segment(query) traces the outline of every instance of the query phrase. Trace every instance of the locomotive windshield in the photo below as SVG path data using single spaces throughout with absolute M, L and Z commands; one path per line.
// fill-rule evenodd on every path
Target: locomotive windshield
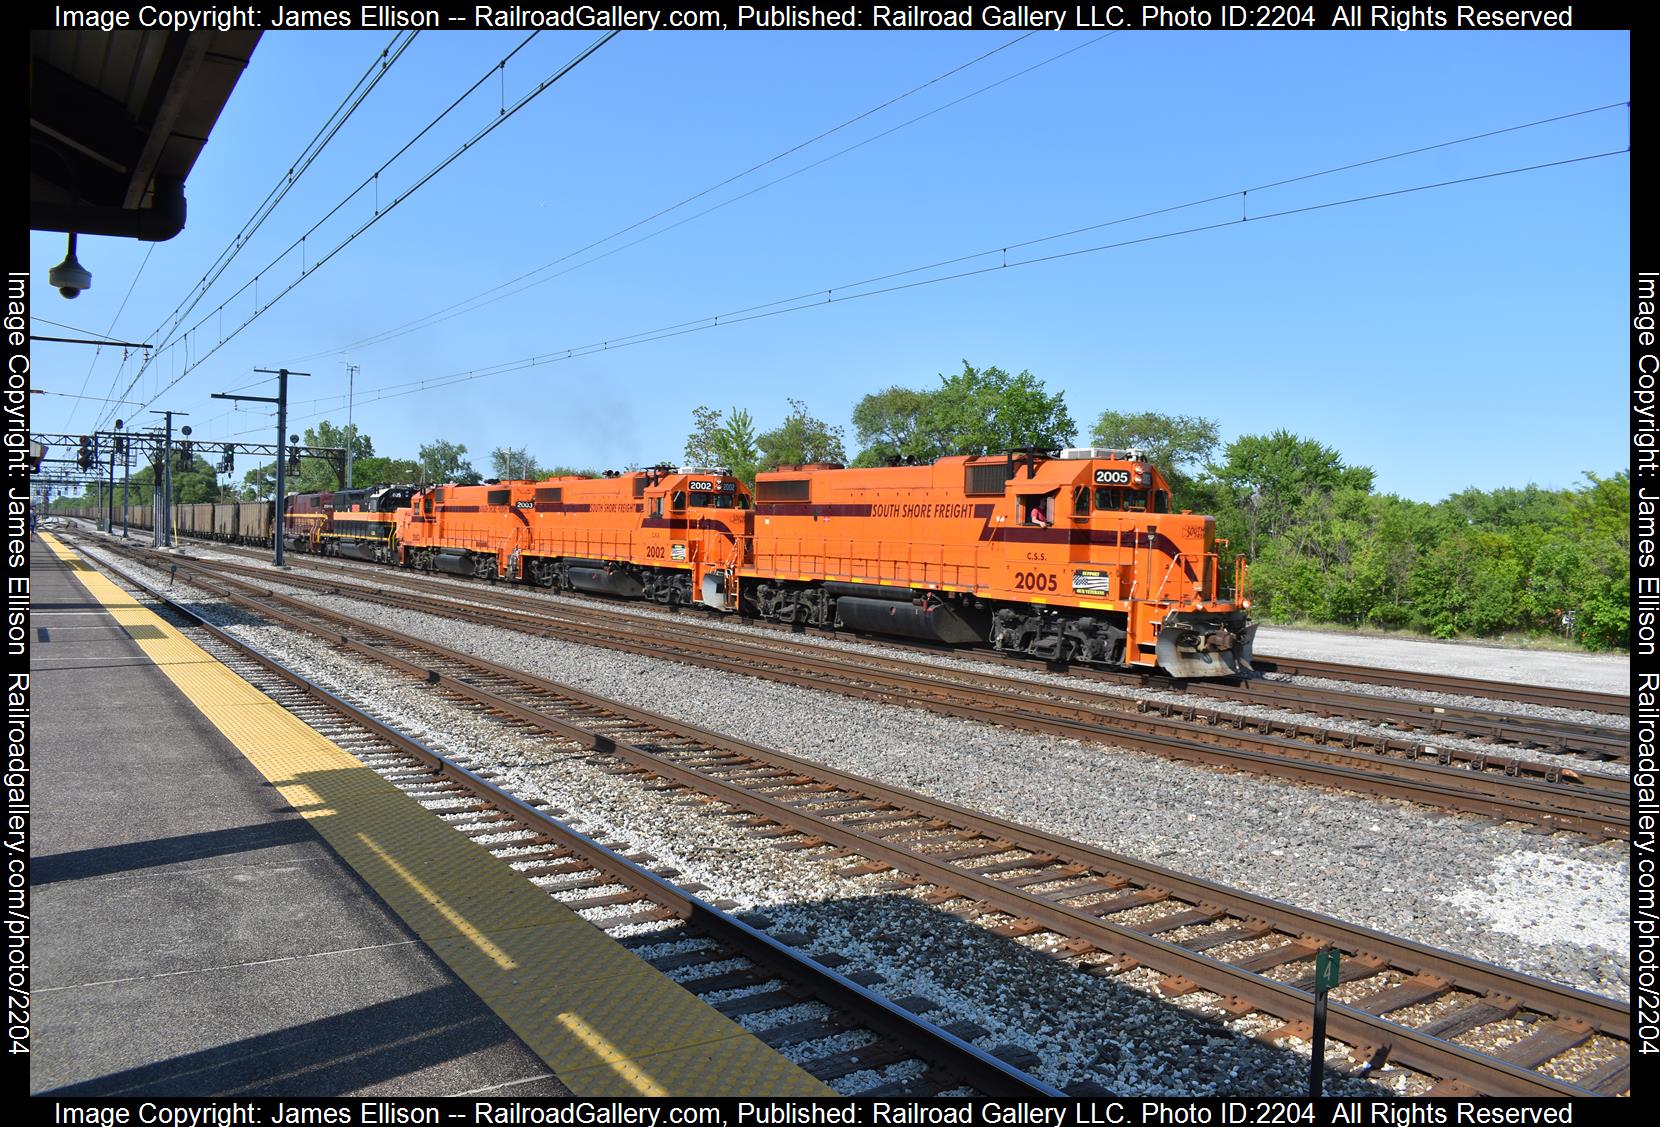
M 1162 490 L 1148 492 L 1110 487 L 1097 487 L 1095 491 L 1095 506 L 1098 510 L 1111 511 L 1145 512 L 1150 508 L 1154 513 L 1167 513 L 1169 509 L 1168 493 Z
M 739 496 L 729 493 L 713 494 L 707 493 L 691 493 L 689 500 L 691 507 L 711 507 L 719 509 L 748 508 L 748 497 Z

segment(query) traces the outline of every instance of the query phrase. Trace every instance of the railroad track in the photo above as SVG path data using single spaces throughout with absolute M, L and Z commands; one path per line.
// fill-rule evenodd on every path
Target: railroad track
M 1053 1097 L 1066 1094 L 923 1017 L 938 1006 L 924 998 L 909 998 L 902 1007 L 867 988 L 881 976 L 855 971 L 852 978 L 724 910 L 729 905 L 698 898 L 702 885 L 673 883 L 674 870 L 652 871 L 650 855 L 625 856 L 559 820 L 560 812 L 531 805 L 461 764 L 336 696 L 129 573 L 118 572 L 119 579 L 166 605 L 207 636 L 198 640 L 206 650 L 297 716 L 341 745 L 468 837 L 492 836 L 489 848 L 575 912 L 611 910 L 591 923 L 608 933 L 658 922 L 666 927 L 617 939 L 632 949 L 671 948 L 644 959 L 735 1021 L 816 1003 L 820 1014 L 763 1027 L 754 1035 L 779 1050 L 863 1033 L 863 1044 L 807 1058 L 800 1066 L 825 1083 L 914 1062 L 911 1076 L 859 1089 L 859 1096 L 929 1096 L 949 1092 L 1007 1098 Z M 740 987 L 751 992 L 722 998 Z M 1009 1046 L 1010 1057 L 1025 1051 Z
M 1074 666 L 1049 670 L 1089 681 L 1181 693 L 1234 705 L 1248 705 L 1374 724 L 1391 740 L 1417 734 L 1473 740 L 1494 745 L 1493 765 L 1517 774 L 1539 774 L 1501 751 L 1509 748 L 1578 757 L 1579 761 L 1629 763 L 1629 732 L 1593 723 L 1549 717 L 1525 717 L 1464 705 L 1396 698 L 1255 678 L 1236 681 L 1176 681 L 1162 674 Z M 1545 688 L 1265 656 L 1255 662 L 1261 671 L 1387 685 L 1405 688 L 1619 714 L 1629 711 L 1629 699 L 1612 695 Z M 322 574 L 362 574 L 380 590 L 392 588 L 421 593 L 472 588 L 477 593 L 454 597 L 520 607 L 546 606 L 548 600 L 521 598 L 521 592 L 504 593 L 476 581 L 457 586 L 428 577 L 416 579 L 384 566 L 294 554 L 288 557 L 289 566 Z M 870 636 L 887 647 L 939 654 L 990 665 L 1031 667 L 1031 659 L 883 636 Z M 621 617 L 603 597 L 561 592 L 562 613 L 610 623 Z M 745 624 L 785 635 L 812 632 L 847 639 L 849 633 L 745 619 Z M 258 556 L 258 550 L 216 544 L 217 549 Z M 1466 764 L 1478 761 L 1476 755 L 1453 756 Z M 665 611 L 658 620 L 674 622 L 673 615 Z M 1169 713 L 1169 707 L 1155 703 L 1154 710 Z M 631 604 L 644 610 L 652 604 Z
M 199 572 L 200 585 L 227 602 L 401 672 L 459 703 L 522 729 L 537 730 L 571 754 L 607 757 L 657 789 L 748 812 L 744 824 L 777 848 L 832 850 L 845 876 L 891 870 L 928 900 L 1011 937 L 1050 931 L 1062 942 L 1058 952 L 1086 973 L 1112 977 L 1145 966 L 1161 973 L 1164 995 L 1208 991 L 1222 1015 L 1268 1014 L 1283 1023 L 1262 1035 L 1269 1042 L 1307 1035 L 1313 957 L 1330 946 L 1343 952 L 1343 983 L 1334 993 L 1328 1030 L 1350 1047 L 1355 1072 L 1380 1074 L 1396 1066 L 1432 1078 L 1434 1094 L 1543 1095 L 1619 1094 L 1630 1088 L 1630 1006 L 1181 874 L 841 772 L 580 691 L 279 595 L 239 594 L 239 583 Z
M 1168 757 L 1357 791 L 1600 837 L 1629 835 L 1630 782 L 1544 763 L 1457 748 L 1428 749 L 1419 742 L 1188 708 L 1173 716 L 1167 702 L 1138 702 L 1081 689 L 1036 684 L 1016 677 L 969 673 L 900 658 L 842 652 L 793 640 L 739 638 L 661 619 L 589 611 L 507 596 L 508 607 L 451 599 L 429 589 L 407 592 L 288 573 L 277 578 L 286 585 L 546 636 L 792 684 L 1094 743 L 1133 747 Z M 195 573 L 273 582 L 271 570 L 221 561 L 151 555 L 147 558 Z M 1138 705 L 1167 713 L 1157 717 L 1134 712 Z
M 1252 659 L 1258 671 L 1332 680 L 1357 682 L 1563 708 L 1620 715 L 1628 714 L 1632 705 L 1628 696 L 1584 690 L 1493 681 L 1488 679 L 1424 673 L 1298 658 L 1258 655 Z

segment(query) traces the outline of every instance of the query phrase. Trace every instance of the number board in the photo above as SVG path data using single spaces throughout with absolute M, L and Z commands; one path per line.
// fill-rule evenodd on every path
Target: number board
M 1094 471 L 1094 482 L 1098 485 L 1128 485 L 1131 481 L 1130 471 L 1124 470 L 1098 469 Z
M 1340 981 L 1340 952 L 1334 948 L 1325 948 L 1316 957 L 1316 991 L 1322 993 L 1336 987 Z
M 711 492 L 715 491 L 715 483 L 711 481 L 694 479 L 688 482 L 688 490 L 698 492 Z

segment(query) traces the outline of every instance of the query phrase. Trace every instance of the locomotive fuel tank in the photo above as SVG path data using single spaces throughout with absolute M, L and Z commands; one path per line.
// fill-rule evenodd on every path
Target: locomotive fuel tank
M 569 567 L 567 573 L 570 585 L 579 590 L 616 595 L 631 598 L 640 597 L 644 589 L 640 581 L 634 576 L 625 572 L 592 567 Z
M 953 644 L 973 643 L 983 640 L 984 630 L 977 630 L 950 606 L 937 602 L 923 605 L 886 598 L 843 597 L 836 598 L 835 611 L 838 627 L 852 630 L 906 636 Z

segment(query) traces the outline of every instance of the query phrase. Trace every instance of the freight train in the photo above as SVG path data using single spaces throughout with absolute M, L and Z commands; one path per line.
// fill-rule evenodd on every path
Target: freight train
M 829 465 L 786 466 L 758 475 L 753 489 L 727 472 L 662 466 L 622 474 L 418 488 L 407 486 L 296 495 L 285 505 L 285 543 L 297 549 L 449 574 L 685 605 L 782 622 L 972 645 L 1053 661 L 1161 669 L 1180 678 L 1230 676 L 1250 672 L 1253 624 L 1243 556 L 1225 562 L 1213 517 L 1170 510 L 1168 483 L 1138 450 L 1076 449 L 941 458 L 931 464 L 861 469 Z M 178 505 L 179 532 L 247 543 L 271 543 L 271 504 Z M 134 525 L 148 527 L 148 509 L 137 509 Z

